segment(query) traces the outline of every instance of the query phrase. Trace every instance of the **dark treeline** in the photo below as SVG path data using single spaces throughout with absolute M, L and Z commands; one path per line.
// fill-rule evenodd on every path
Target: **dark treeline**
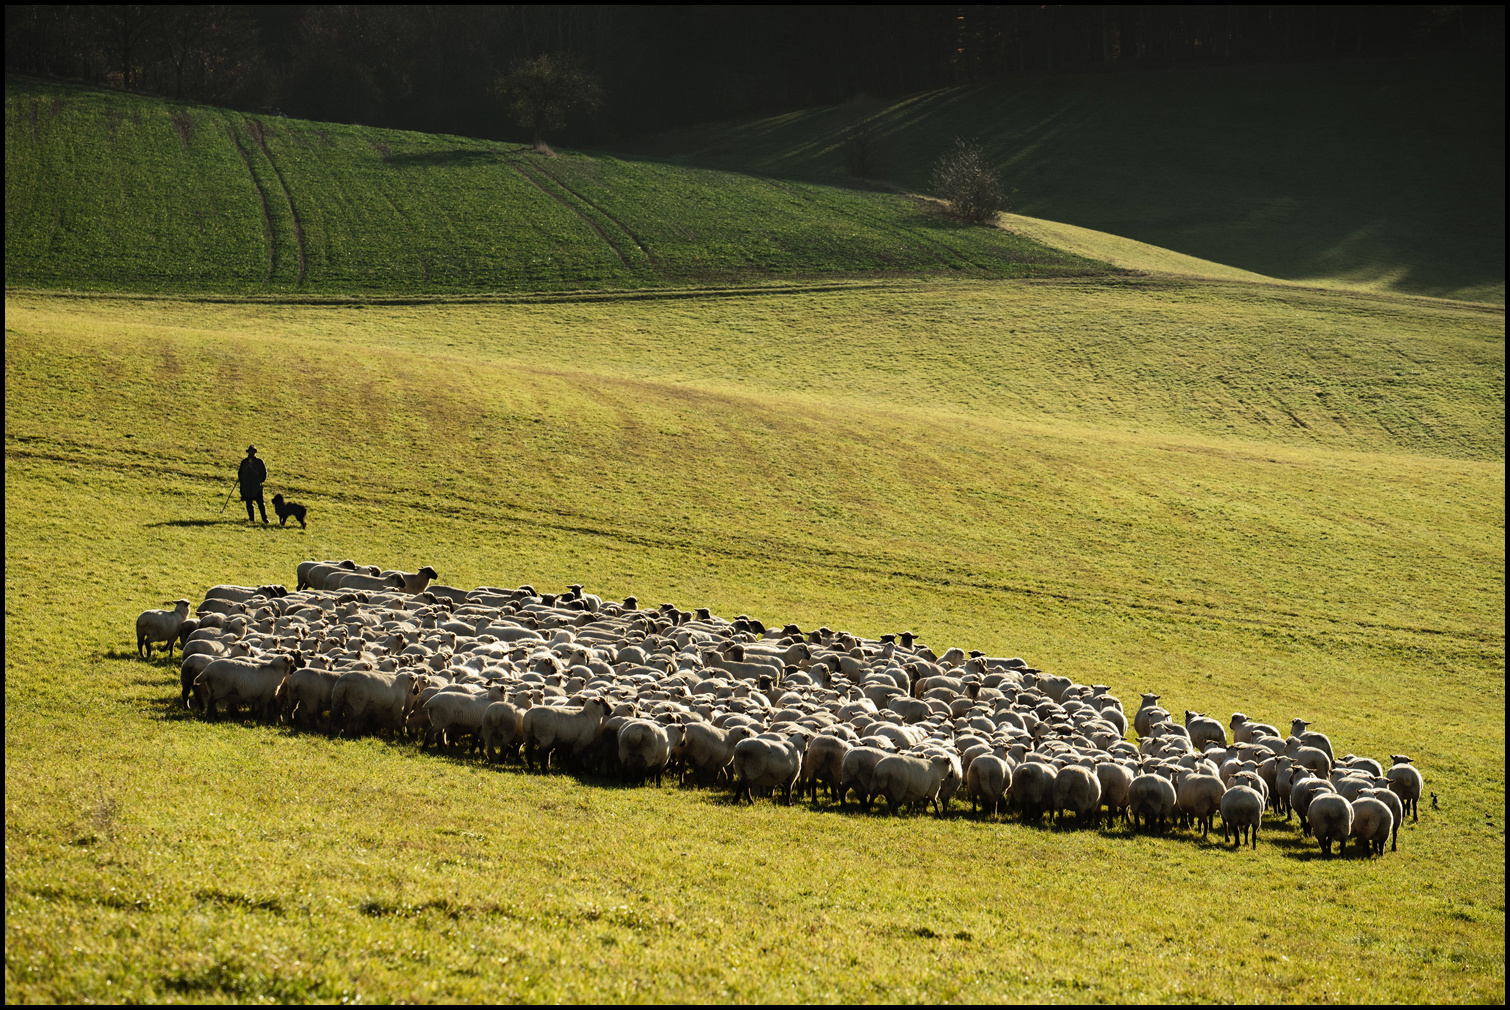
M 1394 57 L 1453 50 L 1504 49 L 1504 6 L 1446 5 L 1217 5 L 705 6 L 13 5 L 6 8 L 6 66 L 9 71 L 49 75 L 173 98 L 331 121 L 515 139 L 523 133 L 488 94 L 489 84 L 516 61 L 546 52 L 572 51 L 602 82 L 608 99 L 596 116 L 573 124 L 563 141 L 611 141 L 663 128 L 838 102 L 862 93 L 881 96 L 1029 74 L 1099 71 L 1120 72 L 1244 63 Z

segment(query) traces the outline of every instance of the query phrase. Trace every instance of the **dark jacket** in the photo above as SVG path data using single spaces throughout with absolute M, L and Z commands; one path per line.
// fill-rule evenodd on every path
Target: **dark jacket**
M 262 499 L 262 486 L 265 482 L 267 477 L 266 467 L 260 458 L 253 456 L 248 456 L 241 461 L 238 475 L 238 479 L 241 489 L 241 501 L 255 501 Z

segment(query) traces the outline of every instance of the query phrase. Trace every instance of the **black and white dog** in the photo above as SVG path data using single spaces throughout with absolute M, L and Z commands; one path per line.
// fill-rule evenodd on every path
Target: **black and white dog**
M 297 520 L 301 528 L 307 528 L 305 520 L 307 509 L 301 504 L 285 501 L 281 493 L 273 495 L 272 504 L 279 519 L 280 525 L 285 525 L 287 519 L 291 517 Z

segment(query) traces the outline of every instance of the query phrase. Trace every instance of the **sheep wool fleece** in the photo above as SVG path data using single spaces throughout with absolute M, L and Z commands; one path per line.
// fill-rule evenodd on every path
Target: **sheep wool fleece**
M 241 461 L 238 477 L 241 490 L 241 498 L 246 504 L 249 521 L 253 521 L 253 506 L 254 501 L 262 515 L 263 523 L 267 522 L 266 512 L 262 489 L 267 477 L 266 467 L 260 458 L 253 455 L 249 455 Z

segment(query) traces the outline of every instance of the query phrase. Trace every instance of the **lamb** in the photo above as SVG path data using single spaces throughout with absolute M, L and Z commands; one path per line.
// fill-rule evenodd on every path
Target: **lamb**
M 540 756 L 542 771 L 546 770 L 552 753 L 564 750 L 572 761 L 579 759 L 595 741 L 601 728 L 612 712 L 610 704 L 601 698 L 588 699 L 581 709 L 563 709 L 546 706 L 535 706 L 525 712 L 523 722 L 523 743 L 526 765 L 533 772 L 535 756 Z
M 1245 785 L 1237 785 L 1227 790 L 1222 796 L 1220 803 L 1220 813 L 1223 823 L 1223 841 L 1232 836 L 1235 847 L 1239 847 L 1248 840 L 1249 830 L 1252 834 L 1252 848 L 1256 850 L 1257 838 L 1265 807 L 1264 800 L 1257 790 Z
M 1418 801 L 1424 788 L 1424 779 L 1420 772 L 1410 763 L 1411 759 L 1404 755 L 1391 755 L 1394 764 L 1385 775 L 1389 783 L 1389 788 L 1399 796 L 1406 811 L 1411 814 L 1413 822 L 1418 821 Z
M 168 658 L 172 657 L 174 643 L 178 638 L 181 627 L 189 618 L 190 600 L 181 599 L 174 601 L 166 601 L 174 606 L 174 610 L 150 610 L 142 612 L 136 620 L 136 632 L 139 657 L 151 660 L 152 643 L 163 643 L 167 645 Z
M 1331 846 L 1335 841 L 1339 847 L 1339 855 L 1352 832 L 1354 813 L 1353 806 L 1343 797 L 1335 793 L 1326 792 L 1313 797 L 1309 805 L 1308 816 L 1311 833 L 1318 841 L 1325 856 L 1331 856 Z
M 890 755 L 878 762 L 872 775 L 872 795 L 886 795 L 891 814 L 895 815 L 901 806 L 932 802 L 936 815 L 941 818 L 943 814 L 939 796 L 949 778 L 954 775 L 953 765 L 949 757 L 943 754 L 931 754 L 926 756 Z

